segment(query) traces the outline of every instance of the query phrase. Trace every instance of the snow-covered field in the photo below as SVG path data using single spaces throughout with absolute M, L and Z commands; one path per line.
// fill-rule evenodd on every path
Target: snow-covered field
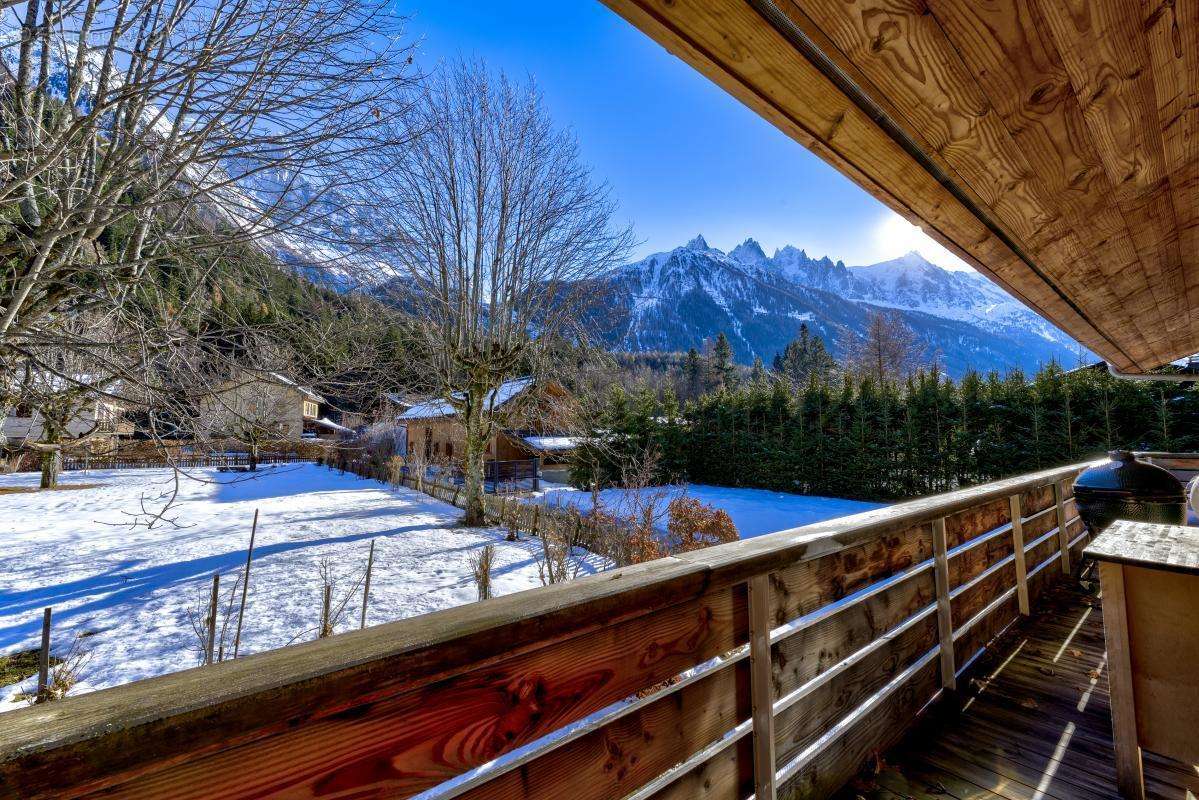
M 187 609 L 205 607 L 214 571 L 221 573 L 222 606 L 244 563 L 254 509 L 261 511 L 240 652 L 252 653 L 315 637 L 323 597 L 319 564 L 327 557 L 341 580 L 333 601 L 347 594 L 364 568 L 371 539 L 377 541 L 367 624 L 377 624 L 475 601 L 476 593 L 467 558 L 488 543 L 496 545 L 492 590 L 498 595 L 540 586 L 535 557 L 540 551 L 537 542 L 506 542 L 500 530 L 454 528 L 460 510 L 411 490 L 396 489 L 312 465 L 282 465 L 252 476 L 197 469 L 194 479 L 182 478 L 178 502 L 154 528 L 133 524 L 144 509 L 156 511 L 174 484 L 170 470 L 122 470 L 64 474 L 64 484 L 99 483 L 97 488 L 0 495 L 0 654 L 34 648 L 38 645 L 43 607 L 52 606 L 55 649 L 65 648 L 81 633 L 91 654 L 77 693 L 196 666 L 199 652 Z M 351 597 L 339 631 L 358 627 L 361 591 Z M 0 476 L 0 488 L 37 485 L 36 474 Z M 0 688 L 0 709 L 16 707 L 13 696 L 33 683 Z M 593 557 L 583 571 L 595 571 L 599 563 Z
M 672 497 L 682 493 L 723 510 L 729 514 L 743 539 L 879 508 L 884 504 L 815 496 L 808 496 L 757 489 L 736 488 L 696 484 L 689 484 L 684 488 L 672 489 Z M 561 485 L 545 484 L 539 500 L 550 505 L 574 506 L 585 512 L 591 508 L 591 493 Z M 607 489 L 600 492 L 601 505 L 618 513 L 628 506 L 628 489 Z

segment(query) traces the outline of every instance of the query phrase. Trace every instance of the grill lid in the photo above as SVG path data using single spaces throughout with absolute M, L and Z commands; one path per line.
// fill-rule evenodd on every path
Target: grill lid
M 1129 497 L 1166 502 L 1183 502 L 1185 497 L 1182 483 L 1169 472 L 1161 467 L 1140 461 L 1130 450 L 1116 450 L 1109 453 L 1110 463 L 1090 468 L 1080 474 L 1074 484 L 1076 494 L 1095 496 Z

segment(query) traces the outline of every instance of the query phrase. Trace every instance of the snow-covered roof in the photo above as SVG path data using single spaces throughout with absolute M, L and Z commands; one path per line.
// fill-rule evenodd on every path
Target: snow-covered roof
M 281 384 L 288 386 L 293 386 L 310 399 L 318 403 L 325 403 L 326 399 L 309 387 L 303 386 L 298 384 L 294 381 L 279 373 L 271 372 L 267 374 L 273 379 Z
M 323 417 L 312 421 L 316 425 L 339 432 L 346 433 L 353 433 L 352 429 L 341 425 L 332 421 L 326 417 Z
M 533 384 L 533 379 L 529 377 L 523 377 L 503 383 L 496 389 L 488 393 L 484 401 L 485 407 L 492 410 L 497 409 L 521 394 Z M 456 415 L 456 411 L 448 400 L 442 399 L 437 399 L 415 405 L 398 415 L 397 419 L 403 420 L 436 418 Z
M 534 449 L 544 451 L 563 451 L 575 449 L 583 441 L 583 437 L 567 436 L 544 436 L 533 435 L 523 437 L 523 441 Z

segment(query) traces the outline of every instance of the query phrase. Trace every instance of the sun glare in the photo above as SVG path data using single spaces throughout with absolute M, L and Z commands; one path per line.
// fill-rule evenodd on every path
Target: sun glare
M 875 245 L 882 258 L 891 259 L 915 250 L 935 264 L 949 270 L 971 270 L 969 265 L 923 232 L 921 228 L 910 223 L 894 212 L 888 210 L 875 226 L 874 233 Z

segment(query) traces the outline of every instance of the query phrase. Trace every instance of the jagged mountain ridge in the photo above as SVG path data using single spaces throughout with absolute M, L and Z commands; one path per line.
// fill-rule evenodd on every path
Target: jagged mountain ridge
M 750 238 L 726 254 L 697 237 L 685 245 L 623 267 L 606 277 L 609 307 L 601 325 L 603 340 L 613 349 L 630 351 L 685 350 L 726 332 L 738 362 L 749 363 L 758 356 L 768 363 L 798 332 L 801 322 L 823 339 L 836 357 L 844 354 L 846 343 L 861 335 L 872 312 L 884 310 L 900 315 L 950 374 L 958 376 L 970 369 L 1006 371 L 1017 367 L 1031 372 L 1052 359 L 1073 367 L 1079 356 L 1079 345 L 978 273 L 946 271 L 913 252 L 896 259 L 866 267 L 850 267 L 826 257 L 815 259 L 802 250 L 786 246 L 768 257 L 757 242 Z

